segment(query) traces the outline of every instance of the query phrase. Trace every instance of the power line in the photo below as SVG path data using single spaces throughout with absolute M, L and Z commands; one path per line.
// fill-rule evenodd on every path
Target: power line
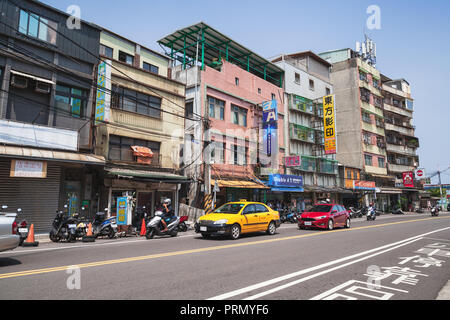
M 67 40 L 83 50 L 96 59 L 96 60 L 104 62 L 112 68 L 116 70 L 118 72 L 122 74 L 133 82 L 139 85 L 142 85 L 131 77 L 126 74 L 119 69 L 108 63 L 108 61 L 101 58 L 98 55 L 91 52 L 87 49 L 69 38 L 65 35 L 48 24 L 44 22 L 41 21 L 39 22 L 43 24 L 60 35 Z M 162 96 L 158 93 L 151 89 L 147 87 L 147 89 L 153 92 L 157 95 L 162 99 L 165 99 L 171 103 L 179 107 L 184 110 L 186 106 L 182 106 L 174 102 L 173 101 Z M 1 23 L 18 32 L 20 32 L 19 30 L 7 24 L 0 21 Z M 6 0 L 13 4 L 18 8 L 20 9 L 20 6 L 18 4 L 11 0 Z M 195 115 L 200 117 L 201 120 L 203 117 L 199 115 L 195 114 Z

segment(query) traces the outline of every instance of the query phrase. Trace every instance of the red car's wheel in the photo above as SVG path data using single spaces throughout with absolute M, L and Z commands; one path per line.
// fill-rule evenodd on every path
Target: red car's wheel
M 333 230 L 334 228 L 334 223 L 332 219 L 329 219 L 328 222 L 327 229 L 329 230 Z

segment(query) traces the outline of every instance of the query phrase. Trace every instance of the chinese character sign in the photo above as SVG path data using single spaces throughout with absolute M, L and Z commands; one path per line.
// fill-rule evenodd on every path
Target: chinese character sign
M 414 174 L 411 170 L 411 172 L 404 172 L 402 173 L 403 177 L 403 183 L 404 187 L 414 187 Z
M 97 84 L 96 104 L 95 115 L 95 119 L 100 121 L 96 121 L 96 125 L 101 121 L 109 121 L 110 106 L 111 96 L 111 60 L 106 60 L 108 61 L 103 61 L 98 65 Z
M 118 197 L 117 200 L 117 225 L 127 225 L 128 211 L 127 213 L 128 205 L 128 199 L 125 195 L 125 197 Z
M 278 117 L 277 108 L 277 102 L 274 98 L 274 100 L 268 101 L 262 103 L 263 113 L 263 128 L 265 151 L 267 156 L 276 157 L 277 155 L 278 144 L 277 139 L 278 139 L 277 130 L 278 125 L 277 124 Z
M 324 129 L 324 134 L 325 154 L 336 154 L 337 150 L 336 143 L 336 133 L 335 116 L 334 99 L 334 95 L 328 95 L 323 98 L 323 107 Z

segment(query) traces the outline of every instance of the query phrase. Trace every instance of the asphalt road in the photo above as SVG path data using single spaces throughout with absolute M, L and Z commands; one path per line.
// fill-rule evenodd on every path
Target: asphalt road
M 205 239 L 191 231 L 181 233 L 175 238 L 158 238 L 151 240 L 136 238 L 98 240 L 94 243 L 45 243 L 36 248 L 18 248 L 12 251 L 0 253 L 0 299 L 95 299 L 218 300 L 243 300 L 376 299 L 409 300 L 435 299 L 441 289 L 450 278 L 450 213 L 441 212 L 439 217 L 431 217 L 428 213 L 399 216 L 383 215 L 373 222 L 355 218 L 350 229 L 337 229 L 332 231 L 310 230 L 299 230 L 294 224 L 283 224 L 272 237 L 263 233 L 243 236 L 235 241 L 224 239 Z

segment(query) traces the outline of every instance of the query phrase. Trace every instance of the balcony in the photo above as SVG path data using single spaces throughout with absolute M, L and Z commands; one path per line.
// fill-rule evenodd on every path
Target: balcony
M 361 108 L 365 109 L 365 110 L 370 112 L 371 113 L 375 114 L 380 117 L 384 117 L 383 110 L 372 105 L 365 101 L 361 101 Z
M 320 159 L 318 160 L 319 166 L 319 171 L 320 173 L 331 174 L 337 174 L 338 167 L 337 162 L 338 161 L 326 159 Z
M 384 109 L 387 111 L 395 113 L 406 117 L 411 118 L 413 117 L 412 111 L 409 110 L 400 106 L 395 106 L 388 103 L 384 102 Z
M 374 133 L 381 136 L 385 136 L 385 132 L 383 128 L 379 127 L 375 124 L 369 123 L 363 121 L 362 124 L 362 129 L 369 132 Z
M 314 129 L 291 123 L 289 132 L 290 134 L 290 139 L 292 139 L 315 144 L 315 140 Z
M 390 172 L 400 173 L 410 171 L 414 171 L 415 169 L 415 167 L 413 166 L 403 165 L 388 163 L 388 168 Z
M 416 152 L 415 149 L 407 146 L 401 145 L 387 143 L 387 151 L 397 153 L 406 155 L 411 156 L 416 156 Z
M 363 151 L 366 152 L 375 154 L 380 155 L 386 156 L 386 150 L 378 145 L 369 144 L 363 143 Z
M 366 164 L 365 168 L 365 172 L 371 174 L 387 175 L 387 170 L 388 169 L 379 167 L 371 166 L 367 166 Z
M 414 136 L 414 127 L 408 127 L 402 126 L 395 124 L 386 122 L 385 125 L 385 130 L 393 131 L 398 132 L 405 135 L 410 136 Z
M 314 105 L 312 101 L 302 97 L 294 95 L 292 98 L 292 103 L 290 98 L 289 100 L 289 109 L 292 110 L 297 111 L 311 115 L 314 115 Z

